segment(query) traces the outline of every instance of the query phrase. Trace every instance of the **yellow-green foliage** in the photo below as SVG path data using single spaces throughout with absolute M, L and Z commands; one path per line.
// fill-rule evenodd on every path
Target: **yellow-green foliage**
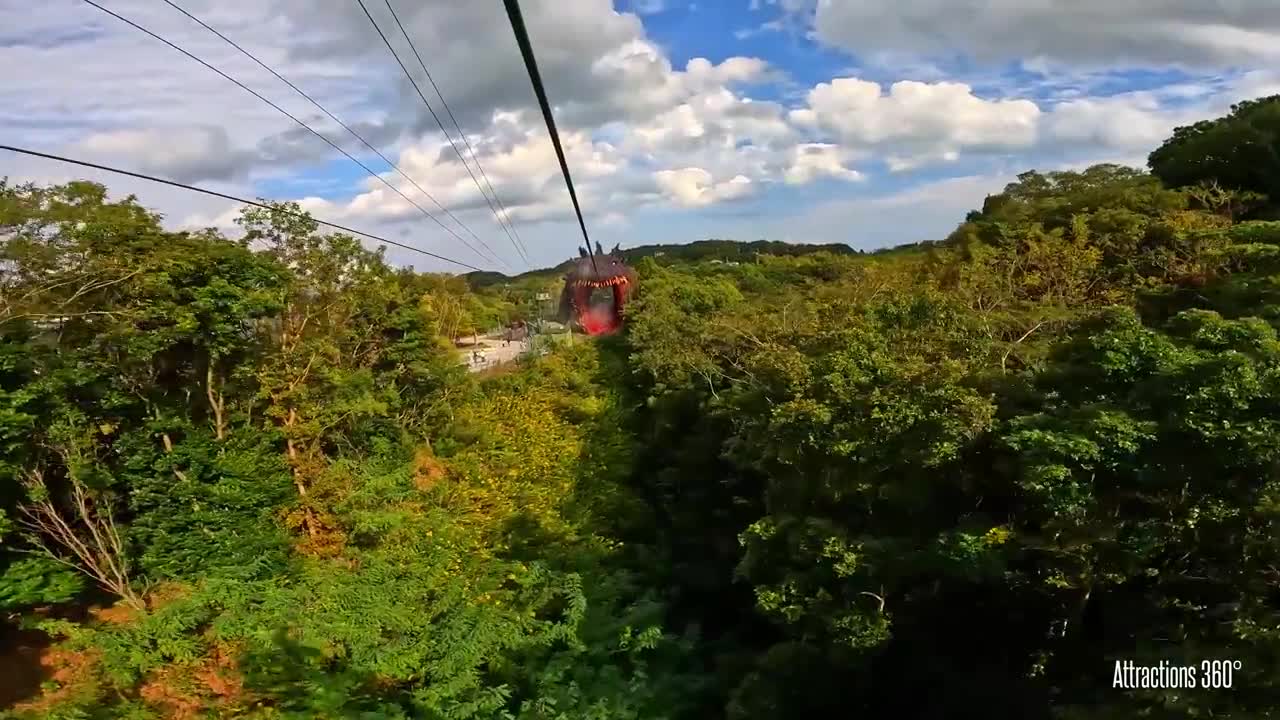
M 429 718 L 433 720 L 646 720 L 881 717 L 1269 717 L 1274 714 L 1280 614 L 1275 588 L 1280 560 L 1280 269 L 1273 201 L 1258 195 L 1275 172 L 1266 149 L 1280 102 L 1242 105 L 1229 119 L 1181 131 L 1152 159 L 1163 177 L 1213 181 L 1184 189 L 1128 167 L 1023 174 L 969 215 L 946 241 L 869 254 L 773 246 L 716 241 L 635 263 L 641 280 L 620 335 L 570 343 L 481 379 L 458 367 L 453 338 L 538 313 L 537 292 L 557 292 L 555 273 L 457 278 L 395 269 L 348 235 L 325 235 L 293 205 L 245 211 L 246 243 L 211 232 L 173 233 L 135 200 L 110 201 L 101 185 L 0 186 L 0 598 L 9 619 L 47 632 L 47 687 L 23 689 L 16 718 Z M 1241 660 L 1232 692 L 1113 688 L 1114 662 L 1183 666 L 1223 658 Z M 1207 165 L 1190 149 L 1215 150 Z
M 517 396 L 504 393 L 486 397 L 458 411 L 459 431 L 470 444 L 447 460 L 448 476 L 439 487 L 444 505 L 458 515 L 462 522 L 479 524 L 489 531 L 500 532 L 518 518 L 533 522 L 551 532 L 563 532 L 560 507 L 573 490 L 573 473 L 583 442 L 576 429 L 557 414 L 554 400 L 545 394 L 535 391 Z

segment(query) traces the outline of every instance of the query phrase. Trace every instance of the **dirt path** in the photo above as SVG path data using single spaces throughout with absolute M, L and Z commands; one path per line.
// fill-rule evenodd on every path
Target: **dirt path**
M 530 347 L 526 341 L 511 341 L 506 343 L 499 339 L 484 338 L 475 346 L 468 346 L 459 349 L 462 362 L 467 365 L 469 372 L 477 372 L 513 361 Z M 478 351 L 483 354 L 484 359 L 478 362 L 473 359 L 472 351 Z

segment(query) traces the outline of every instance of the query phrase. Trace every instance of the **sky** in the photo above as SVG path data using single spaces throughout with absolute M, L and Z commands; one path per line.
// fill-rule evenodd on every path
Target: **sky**
M 968 211 L 1026 170 L 1074 169 L 1105 161 L 1138 166 L 1178 126 L 1222 115 L 1240 100 L 1280 93 L 1280 16 L 1271 0 L 556 0 L 522 0 L 523 11 L 592 239 L 607 248 L 714 238 L 842 243 L 867 250 L 946 236 Z M 521 271 L 574 257 L 582 236 L 543 120 L 501 2 L 365 0 L 369 14 L 354 0 L 96 0 L 99 4 L 173 42 L 278 105 L 374 172 L 369 172 L 291 119 L 215 72 L 82 0 L 0 3 L 0 142 L 148 173 L 243 197 L 294 200 L 316 216 L 488 270 Z M 174 228 L 216 227 L 234 235 L 237 204 L 173 188 L 0 151 L 0 177 L 47 184 L 81 177 L 105 183 L 115 198 L 133 194 Z M 316 100 L 323 111 L 175 7 L 214 27 Z M 463 269 L 409 250 L 390 246 L 388 260 L 423 270 Z M 447 112 L 414 55 L 415 48 L 449 106 Z M 385 34 L 427 102 L 374 28 Z M 328 113 L 363 137 L 377 153 L 341 127 Z

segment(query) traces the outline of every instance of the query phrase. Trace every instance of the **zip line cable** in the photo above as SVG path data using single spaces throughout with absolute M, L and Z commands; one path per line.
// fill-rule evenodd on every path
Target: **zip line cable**
M 0 145 L 0 150 L 76 165 L 167 185 L 277 212 L 301 219 L 308 219 L 319 224 L 352 234 L 361 236 L 418 253 L 476 271 L 482 270 L 469 264 L 376 235 L 351 228 L 346 226 L 312 217 L 308 214 L 296 212 L 264 203 L 137 172 L 8 145 Z
M 548 99 L 537 66 L 534 54 L 521 12 L 518 0 L 504 0 L 504 4 L 538 100 L 561 167 L 562 171 L 587 247 L 587 251 L 592 263 L 593 270 L 598 273 L 596 262 L 579 203 Z
M 514 235 L 515 242 L 519 244 L 526 258 L 528 255 L 527 248 L 519 234 L 505 205 L 497 193 L 467 136 L 462 129 L 456 117 L 428 69 L 415 44 L 410 37 L 400 20 L 390 0 L 383 0 L 398 28 L 418 61 L 435 93 L 440 100 L 458 135 L 463 141 L 474 163 L 478 169 L 493 199 L 498 205 L 507 226 Z
M 368 174 L 381 182 L 447 231 L 484 260 L 489 260 L 473 246 L 410 198 L 361 161 L 301 120 L 280 106 L 238 80 L 179 46 L 146 28 L 104 7 L 93 0 L 82 0 L 86 3 L 146 34 L 215 72 L 281 113 L 364 169 Z
M 485 192 L 478 179 L 456 144 L 450 136 L 439 117 L 431 106 L 421 88 L 374 18 L 363 0 L 356 0 L 370 22 L 410 81 L 418 95 L 445 136 L 493 213 L 496 221 L 506 231 L 514 246 L 528 265 L 528 259 L 524 257 L 522 250 L 503 223 L 493 202 Z
M 363 144 L 367 148 L 374 153 L 410 183 L 444 213 L 462 228 L 488 251 L 490 255 L 496 257 L 496 253 L 469 227 L 411 177 L 362 136 L 328 110 L 312 97 L 258 58 L 222 33 L 171 0 L 162 0 L 167 4 L 227 43 L 285 84 L 308 101 Z

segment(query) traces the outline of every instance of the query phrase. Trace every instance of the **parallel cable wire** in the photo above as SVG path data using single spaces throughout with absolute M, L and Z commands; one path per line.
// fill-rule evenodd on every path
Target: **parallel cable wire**
M 595 257 L 587 231 L 577 195 L 575 190 L 549 102 L 537 66 L 531 43 L 523 19 L 518 0 L 504 0 L 504 4 L 538 100 L 561 167 L 564 178 L 573 204 L 594 270 L 598 273 Z
M 488 251 L 491 256 L 498 257 L 492 248 L 469 227 L 458 218 L 417 182 L 356 131 L 337 117 L 312 97 L 258 58 L 222 33 L 171 0 L 162 0 L 168 5 L 198 24 L 227 43 L 289 87 L 309 102 L 359 141 L 411 184 L 445 214 L 462 228 Z
M 478 169 L 489 191 L 502 213 L 500 222 L 505 219 L 506 225 L 514 235 L 514 239 L 527 258 L 528 250 L 512 220 L 510 214 L 487 175 L 476 152 L 463 131 L 455 115 L 427 67 L 415 44 L 411 39 L 394 8 L 390 0 L 384 0 L 389 12 L 414 55 L 451 121 L 459 137 L 461 137 L 474 163 Z
M 447 231 L 484 260 L 489 260 L 472 245 L 450 228 L 357 158 L 280 106 L 238 80 L 181 47 L 146 28 L 104 7 L 93 0 L 82 0 L 86 3 L 152 37 L 216 73 L 254 96 L 287 117 L 362 168 L 370 175 L 381 182 Z
M 322 225 L 415 252 L 472 270 L 479 271 L 481 269 L 470 264 L 342 225 L 312 217 L 308 214 L 297 212 L 269 204 L 179 182 L 137 172 L 66 157 L 8 145 L 0 145 L 1 150 L 80 166 L 158 183 L 265 209 L 274 212 L 278 212 L 301 219 L 308 219 Z
M 386 35 L 373 17 L 363 0 L 356 0 L 364 13 L 413 86 L 418 95 L 433 117 L 480 192 L 485 199 L 500 226 L 506 229 L 493 202 L 485 192 L 478 179 L 456 144 L 445 129 L 444 124 L 431 106 L 421 88 L 390 42 Z M 520 255 L 524 257 L 519 245 L 515 242 L 515 238 L 507 231 L 509 237 Z M 527 265 L 528 259 L 524 258 Z

